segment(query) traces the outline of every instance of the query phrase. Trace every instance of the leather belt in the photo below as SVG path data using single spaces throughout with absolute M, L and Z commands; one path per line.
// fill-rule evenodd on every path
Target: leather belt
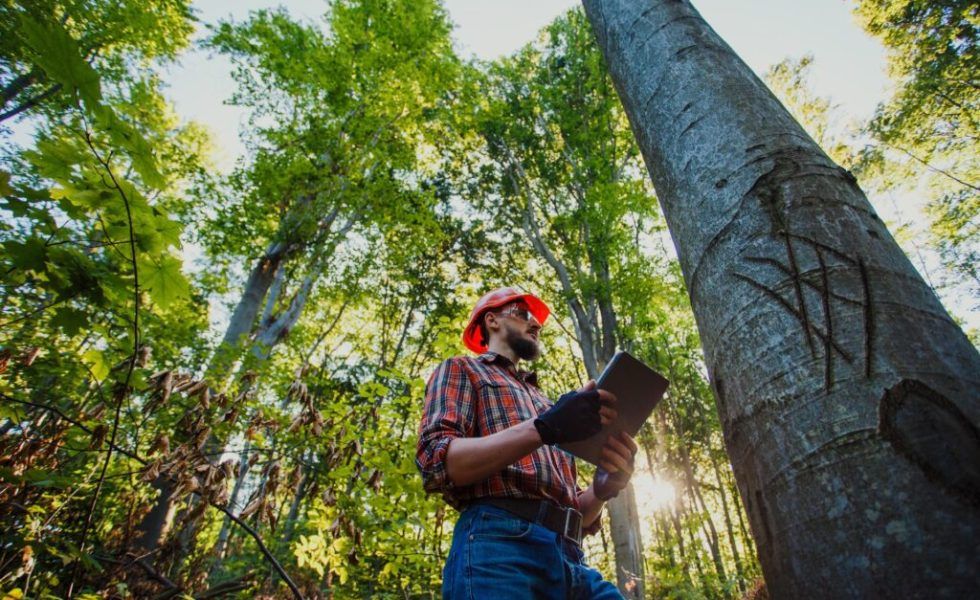
M 493 506 L 504 510 L 525 520 L 541 525 L 575 543 L 581 546 L 582 532 L 582 514 L 574 508 L 563 508 L 551 502 L 542 500 L 507 498 L 481 498 L 477 503 Z

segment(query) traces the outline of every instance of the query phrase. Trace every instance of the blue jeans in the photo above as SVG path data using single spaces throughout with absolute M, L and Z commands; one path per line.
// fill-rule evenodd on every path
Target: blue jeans
M 575 599 L 622 600 L 622 596 L 614 585 L 604 580 L 598 572 L 584 564 L 582 551 L 578 546 L 543 526 L 524 520 L 496 507 L 475 504 L 463 511 L 455 527 L 451 548 L 443 573 L 443 598 L 473 600 Z

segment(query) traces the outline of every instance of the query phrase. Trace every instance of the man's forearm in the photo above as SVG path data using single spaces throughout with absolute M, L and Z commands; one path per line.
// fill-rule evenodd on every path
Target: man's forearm
M 541 437 L 533 423 L 533 418 L 505 430 L 483 437 L 454 439 L 450 442 L 446 456 L 446 467 L 449 478 L 454 486 L 465 486 L 487 478 L 534 451 L 542 445 Z
M 579 510 L 582 515 L 582 522 L 583 528 L 587 528 L 599 517 L 605 501 L 597 499 L 592 484 L 587 489 L 578 496 L 579 506 Z

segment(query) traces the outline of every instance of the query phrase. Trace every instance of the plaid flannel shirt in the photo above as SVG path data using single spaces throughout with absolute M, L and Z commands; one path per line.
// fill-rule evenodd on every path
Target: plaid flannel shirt
M 544 412 L 553 405 L 536 385 L 536 376 L 533 372 L 517 371 L 507 358 L 492 352 L 476 357 L 455 357 L 442 362 L 429 379 L 426 392 L 424 413 L 420 424 L 416 460 L 427 492 L 441 492 L 448 503 L 459 510 L 478 498 L 520 498 L 549 500 L 561 506 L 579 508 L 578 496 L 581 492 L 576 483 L 576 469 L 573 456 L 555 447 L 543 446 L 485 480 L 466 486 L 454 486 L 448 477 L 445 462 L 449 443 L 457 437 L 481 437 L 501 431 Z M 598 530 L 597 519 L 586 532 Z

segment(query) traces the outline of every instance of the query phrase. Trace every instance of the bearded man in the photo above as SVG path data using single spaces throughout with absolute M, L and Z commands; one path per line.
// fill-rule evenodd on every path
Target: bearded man
M 443 598 L 556 598 L 623 598 L 614 585 L 585 564 L 581 546 L 582 535 L 598 532 L 603 504 L 625 487 L 632 473 L 636 445 L 628 433 L 609 438 L 593 483 L 584 491 L 577 486 L 574 458 L 555 444 L 588 439 L 616 417 L 615 396 L 590 382 L 552 402 L 539 389 L 535 373 L 519 369 L 520 360 L 533 361 L 540 355 L 539 333 L 551 311 L 537 296 L 509 287 L 491 291 L 478 300 L 463 334 L 464 345 L 478 356 L 453 357 L 440 364 L 429 380 L 415 457 L 427 492 L 440 492 L 449 504 L 460 511 L 443 574 Z

